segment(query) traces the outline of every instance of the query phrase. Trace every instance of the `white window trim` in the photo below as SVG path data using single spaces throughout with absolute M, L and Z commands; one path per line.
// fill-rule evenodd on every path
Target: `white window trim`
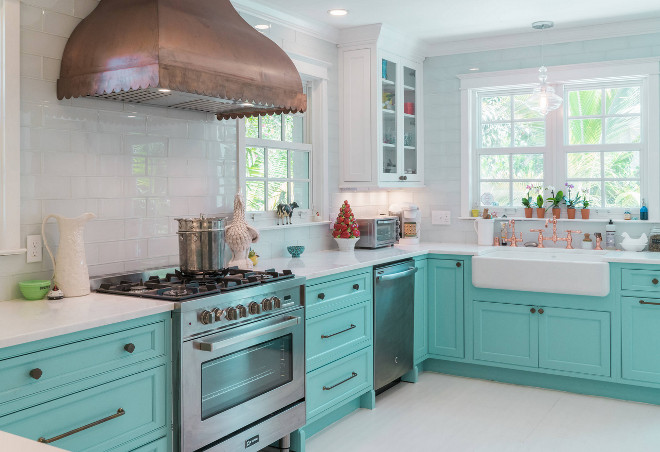
M 549 67 L 548 70 L 550 82 L 554 84 L 571 84 L 589 81 L 598 82 L 606 79 L 630 77 L 644 80 L 647 90 L 646 114 L 641 127 L 647 131 L 647 164 L 642 166 L 642 192 L 645 196 L 650 213 L 649 221 L 660 221 L 660 179 L 649 175 L 660 174 L 660 132 L 657 125 L 660 121 L 660 58 L 643 58 L 645 59 L 622 60 Z M 477 91 L 498 88 L 502 89 L 525 86 L 533 87 L 536 69 L 501 71 L 487 73 L 459 75 L 461 94 L 461 217 L 468 217 L 473 201 L 472 188 L 476 182 L 475 178 L 476 164 L 471 156 L 476 137 L 472 119 L 476 113 L 473 99 Z M 591 214 L 606 216 L 618 209 L 601 208 Z M 522 206 L 500 209 L 509 215 L 522 212 Z M 560 168 L 548 168 L 551 175 L 562 176 Z M 554 121 L 563 120 L 562 114 L 547 119 Z M 559 166 L 559 159 L 555 158 L 555 165 Z
M 20 0 L 0 0 L 0 255 L 20 254 L 26 251 L 20 244 L 20 84 Z
M 306 133 L 312 147 L 310 169 L 311 184 L 310 189 L 310 208 L 302 213 L 307 215 L 306 221 L 310 221 L 317 210 L 323 219 L 329 219 L 328 206 L 329 202 L 328 183 L 328 121 L 329 117 L 328 108 L 328 70 L 329 64 L 316 60 L 312 61 L 308 59 L 304 60 L 293 56 L 292 60 L 304 80 L 309 81 L 309 97 L 312 101 L 308 103 Z M 245 185 L 245 150 L 246 146 L 245 129 L 245 121 L 241 119 L 237 121 L 237 143 L 238 161 L 237 170 L 238 187 L 241 191 Z M 248 217 L 253 220 L 271 221 L 277 218 L 275 211 L 265 211 L 263 212 L 248 212 Z M 287 149 L 295 149 L 296 143 L 287 143 Z M 273 142 L 269 140 L 262 140 L 271 144 L 271 148 Z

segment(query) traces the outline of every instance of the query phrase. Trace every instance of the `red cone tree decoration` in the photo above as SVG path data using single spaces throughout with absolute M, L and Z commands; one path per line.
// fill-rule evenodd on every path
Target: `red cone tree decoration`
M 356 238 L 360 237 L 360 234 L 357 223 L 355 219 L 349 203 L 346 199 L 341 207 L 337 218 L 335 222 L 334 229 L 332 234 L 334 238 Z

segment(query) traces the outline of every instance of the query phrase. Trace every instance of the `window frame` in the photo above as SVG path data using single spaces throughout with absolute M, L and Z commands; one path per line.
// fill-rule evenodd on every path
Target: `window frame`
M 649 127 L 660 122 L 660 90 L 659 81 L 660 57 L 647 58 L 549 67 L 552 85 L 560 92 L 564 93 L 563 86 L 591 83 L 600 83 L 617 80 L 627 81 L 640 80 L 646 87 L 646 94 L 642 97 L 649 100 L 642 103 L 642 120 L 641 129 L 646 139 L 646 154 L 641 161 L 642 195 L 651 213 L 650 221 L 660 220 L 660 181 L 648 175 L 660 173 L 660 154 L 657 150 L 660 146 L 660 133 L 657 127 Z M 461 94 L 461 217 L 468 218 L 470 210 L 477 199 L 475 193 L 479 188 L 474 186 L 478 180 L 475 173 L 478 169 L 475 153 L 478 138 L 475 119 L 478 109 L 475 93 L 482 91 L 502 90 L 520 88 L 532 89 L 534 76 L 532 68 L 528 69 L 466 74 L 459 74 Z M 547 121 L 553 124 L 546 126 L 555 132 L 546 136 L 552 136 L 555 143 L 545 143 L 552 149 L 551 162 L 544 159 L 545 185 L 550 185 L 556 181 L 561 181 L 562 187 L 566 173 L 566 157 L 564 152 L 559 156 L 558 147 L 564 147 L 564 105 L 556 111 L 548 114 Z M 624 208 L 592 208 L 592 218 L 605 219 L 613 215 L 623 214 Z M 523 205 L 509 207 L 501 207 L 496 210 L 509 216 L 522 216 Z M 630 144 L 620 145 L 630 149 Z

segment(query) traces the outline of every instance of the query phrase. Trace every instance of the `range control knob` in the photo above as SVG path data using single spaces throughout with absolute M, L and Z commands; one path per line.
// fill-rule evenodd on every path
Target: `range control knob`
M 231 321 L 232 320 L 237 320 L 238 318 L 238 312 L 236 309 L 236 308 L 231 307 L 226 309 L 225 314 L 226 318 Z
M 251 315 L 255 315 L 260 314 L 261 310 L 261 306 L 257 303 L 253 301 L 251 302 L 250 302 L 248 306 L 248 310 Z
M 281 301 L 279 297 L 275 296 L 274 295 L 271 299 L 271 300 L 275 309 L 279 309 L 281 306 Z
M 269 298 L 264 298 L 261 303 L 263 311 L 269 311 L 273 309 L 273 303 L 271 299 Z
M 236 306 L 236 310 L 238 311 L 238 317 L 240 318 L 244 318 L 248 316 L 248 312 L 245 306 L 239 304 L 239 305 Z
M 214 308 L 210 310 L 212 312 L 214 316 L 214 320 L 217 322 L 221 321 L 224 314 L 224 310 L 218 308 Z
M 215 317 L 214 313 L 206 310 L 205 310 L 200 313 L 200 322 L 205 325 L 214 323 L 215 319 Z

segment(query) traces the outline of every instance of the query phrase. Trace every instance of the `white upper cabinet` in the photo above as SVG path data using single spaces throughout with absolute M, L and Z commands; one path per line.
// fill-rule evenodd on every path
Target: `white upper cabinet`
M 350 29 L 339 48 L 340 82 L 341 187 L 372 188 L 418 187 L 423 185 L 423 152 L 422 59 L 396 45 L 386 48 L 389 33 L 379 25 Z M 391 43 L 401 42 L 392 35 Z

